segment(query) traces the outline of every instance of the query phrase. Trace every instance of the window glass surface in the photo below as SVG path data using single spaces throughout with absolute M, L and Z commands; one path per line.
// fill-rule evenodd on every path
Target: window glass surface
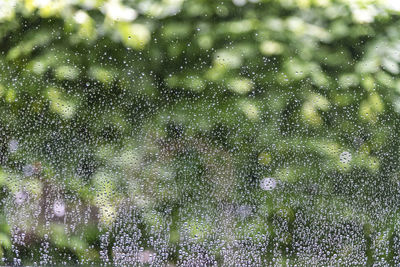
M 393 0 L 116 0 L 0 0 L 0 265 L 54 266 L 58 265 L 163 266 L 400 266 L 400 75 L 400 2 Z

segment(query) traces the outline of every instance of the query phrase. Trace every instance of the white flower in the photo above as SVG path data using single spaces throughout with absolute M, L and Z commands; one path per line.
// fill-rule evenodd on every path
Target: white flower
M 26 164 L 23 168 L 23 170 L 24 176 L 28 177 L 33 175 L 35 173 L 35 169 L 33 165 L 29 164 L 27 166 Z
M 74 20 L 79 24 L 84 24 L 87 20 L 88 22 L 89 17 L 87 13 L 81 10 L 80 10 L 76 12 L 74 16 Z
M 55 216 L 60 217 L 64 216 L 65 214 L 65 204 L 61 201 L 55 201 L 53 207 L 53 211 L 55 215 Z
M 105 12 L 108 17 L 114 20 L 121 21 L 129 22 L 135 20 L 138 14 L 134 9 L 124 6 L 116 0 L 110 0 L 112 1 L 108 1 L 105 5 Z
M 364 8 L 357 7 L 353 9 L 353 17 L 356 22 L 361 23 L 372 23 L 377 15 L 378 15 L 378 11 L 371 5 Z
M 232 0 L 233 3 L 237 6 L 244 6 L 246 4 L 246 0 Z
M 400 12 L 400 1 L 396 0 L 387 0 L 386 3 L 388 9 L 395 11 Z
M 15 195 L 15 203 L 19 205 L 24 203 L 26 200 L 28 196 L 26 192 L 22 191 L 18 191 Z
M 155 255 L 154 253 L 148 250 L 146 250 L 142 252 L 139 252 L 139 259 L 140 263 L 145 263 L 149 264 L 152 263 L 153 259 L 154 259 Z
M 19 142 L 17 140 L 13 139 L 11 141 L 10 139 L 9 145 L 9 149 L 11 153 L 13 153 L 17 151 L 18 150 Z
M 345 151 L 341 153 L 339 157 L 340 162 L 344 164 L 346 164 L 350 162 L 352 158 L 352 156 L 350 152 L 346 151 Z
M 269 190 L 273 190 L 276 186 L 277 184 L 275 179 L 273 178 L 267 177 L 269 178 L 265 178 L 261 180 L 260 185 L 261 189 L 271 191 Z

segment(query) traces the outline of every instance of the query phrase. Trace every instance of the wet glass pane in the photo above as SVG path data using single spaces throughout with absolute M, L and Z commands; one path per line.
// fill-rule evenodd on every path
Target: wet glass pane
M 116 0 L 0 0 L 0 265 L 53 266 L 57 265 L 138 266 L 400 266 L 400 66 L 400 2 L 393 0 Z

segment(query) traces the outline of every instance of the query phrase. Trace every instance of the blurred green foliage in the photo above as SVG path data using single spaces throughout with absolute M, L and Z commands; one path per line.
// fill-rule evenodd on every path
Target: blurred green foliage
M 179 263 L 178 251 L 183 248 L 180 229 L 188 229 L 188 235 L 199 243 L 218 238 L 250 239 L 266 243 L 262 259 L 272 264 L 292 262 L 303 265 L 300 246 L 307 238 L 319 242 L 316 236 L 301 237 L 295 223 L 302 217 L 311 230 L 319 223 L 334 231 L 347 224 L 354 228 L 355 243 L 365 240 L 362 257 L 368 262 L 400 263 L 396 243 L 400 235 L 398 227 L 399 186 L 400 38 L 399 4 L 395 1 L 307 0 L 239 0 L 219 1 L 203 0 L 73 1 L 2 0 L 0 7 L 0 179 L 2 206 L 0 221 L 0 254 L 5 264 L 17 264 L 16 257 L 26 264 L 60 264 L 65 261 L 85 264 L 109 261 L 118 265 L 115 254 L 104 256 L 101 239 L 124 217 L 125 206 L 133 205 L 137 210 L 138 227 L 143 235 L 137 241 L 146 249 L 158 250 L 148 241 L 158 228 L 169 232 L 168 246 L 171 252 L 164 262 Z M 346 247 L 334 244 L 326 250 L 353 264 L 351 240 Z M 62 198 L 67 210 L 63 219 L 47 215 L 53 208 L 53 200 Z M 266 177 L 275 177 L 278 186 L 272 191 L 261 190 L 260 181 Z M 237 216 L 221 216 L 221 205 L 239 211 Z M 224 253 L 210 249 L 219 263 Z M 16 239 L 22 232 L 28 236 L 22 243 Z M 248 217 L 239 212 L 251 206 Z M 16 198 L 30 203 L 22 205 L 14 203 Z M 288 229 L 282 232 L 278 225 L 288 224 Z M 48 242 L 48 252 L 43 252 L 43 242 Z M 221 224 L 231 232 L 220 233 Z

